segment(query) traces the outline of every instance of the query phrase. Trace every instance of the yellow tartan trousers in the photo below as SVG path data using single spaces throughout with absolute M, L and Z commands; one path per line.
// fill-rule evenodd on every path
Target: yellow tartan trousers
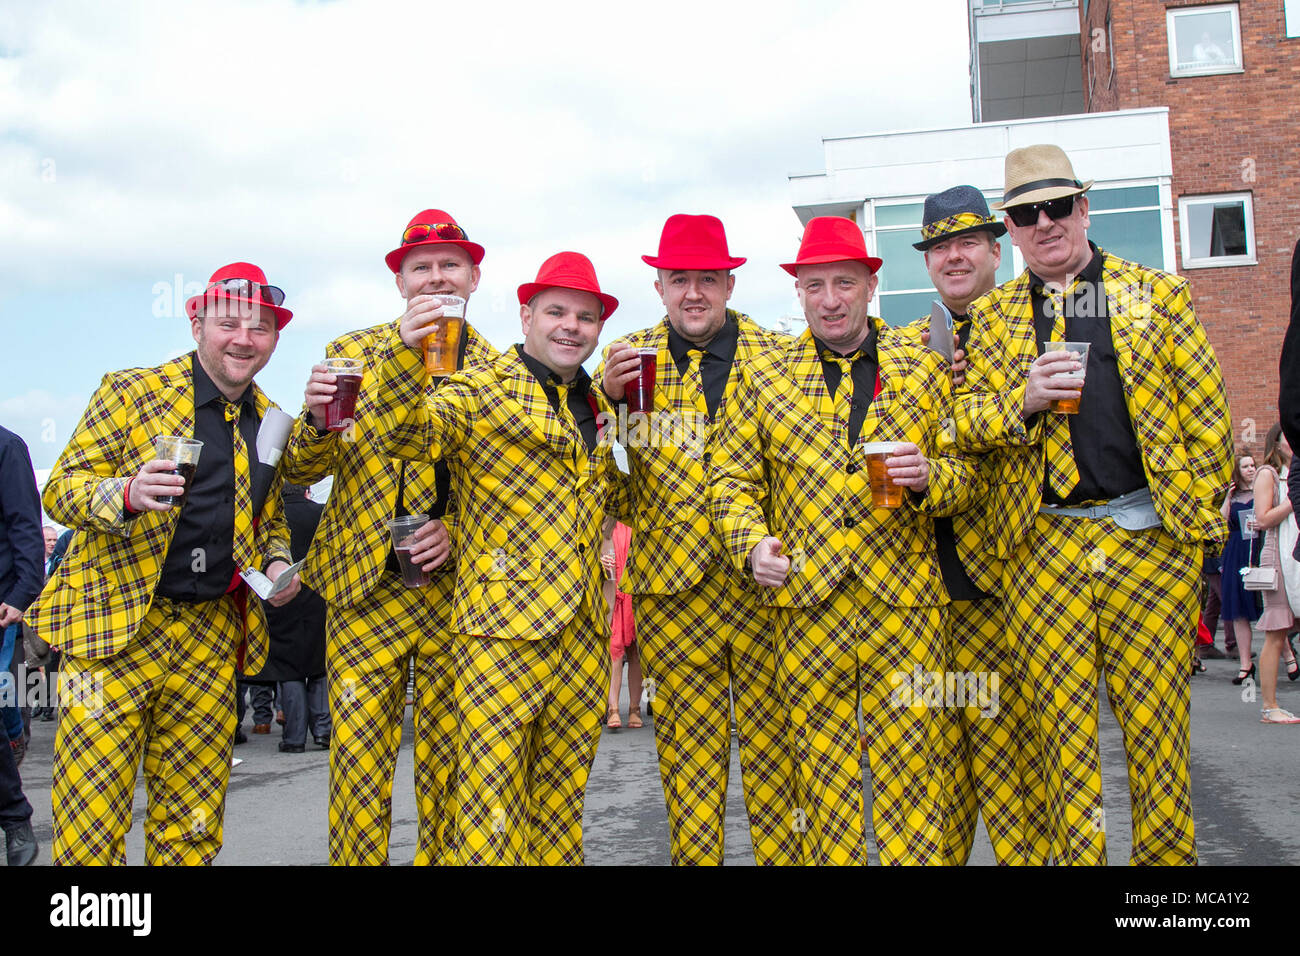
M 993 597 L 978 601 L 954 601 L 948 611 L 947 669 L 959 691 L 955 702 L 945 699 L 948 719 L 948 780 L 942 861 L 949 865 L 965 865 L 972 850 L 978 818 L 982 814 L 998 865 L 1041 865 L 1049 860 L 1051 835 L 1046 808 L 1039 744 L 1006 629 L 1006 617 L 1001 599 Z M 973 686 L 987 689 L 988 698 L 968 693 Z
M 382 865 L 388 862 L 392 789 L 404 718 L 409 662 L 414 660 L 414 782 L 418 817 L 417 866 L 450 862 L 450 850 L 446 840 L 451 813 L 456 726 L 452 639 L 447 627 L 455 581 L 453 573 L 434 573 L 429 586 L 407 589 L 395 573 L 385 572 L 365 602 L 354 607 L 330 607 L 327 616 L 327 661 L 333 725 L 330 759 L 329 810 L 329 860 L 334 865 Z
M 776 683 L 776 660 L 770 616 L 757 595 L 720 565 L 692 589 L 673 595 L 635 595 L 636 627 L 644 671 L 652 685 L 653 722 L 670 829 L 670 853 L 674 865 L 723 863 L 724 826 L 730 755 L 730 712 L 734 696 L 742 781 L 755 859 L 759 865 L 799 863 L 799 836 L 794 829 L 795 793 L 788 720 Z
M 1132 864 L 1192 864 L 1196 862 L 1189 774 L 1189 661 L 1196 623 L 1201 560 L 1198 546 L 1177 541 L 1161 528 L 1129 532 L 1111 521 L 1041 514 L 1003 573 L 1011 633 L 1042 743 L 1053 857 L 1058 864 L 1105 864 L 1106 858 L 1098 736 L 1098 679 L 1104 673 L 1109 700 L 1124 737 L 1132 810 Z
M 133 640 L 121 653 L 95 661 L 65 654 L 60 669 L 61 702 L 66 706 L 58 723 L 52 772 L 53 862 L 60 865 L 125 864 L 124 841 L 131 824 L 136 772 L 142 757 L 148 803 L 145 824 L 145 858 L 150 865 L 209 864 L 221 850 L 225 802 L 235 724 L 234 690 L 236 647 L 244 626 L 231 596 L 193 605 L 156 597 Z
M 858 718 L 859 694 L 865 721 L 874 797 L 872 806 L 875 838 L 882 864 L 936 864 L 942 862 L 946 721 L 942 707 L 928 706 L 921 695 L 908 694 L 915 672 L 938 674 L 943 659 L 944 609 L 940 607 L 899 608 L 885 605 L 857 581 L 846 581 L 826 601 L 811 607 L 775 609 L 779 685 L 791 719 L 797 783 L 796 827 L 802 839 L 801 862 L 814 865 L 868 863 Z
M 456 673 L 455 696 L 460 715 L 454 843 L 457 863 L 478 865 L 579 865 L 583 863 L 583 815 L 586 785 L 598 746 L 607 691 L 608 641 L 597 629 L 598 616 L 583 611 L 557 636 L 534 640 L 457 636 L 455 648 Z

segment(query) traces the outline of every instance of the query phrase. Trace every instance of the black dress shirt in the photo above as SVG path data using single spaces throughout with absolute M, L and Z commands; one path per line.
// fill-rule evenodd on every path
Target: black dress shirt
M 952 517 L 938 517 L 933 519 L 938 563 L 943 581 L 950 598 L 955 601 L 972 601 L 985 599 L 991 596 L 976 585 L 970 578 L 959 556 Z M 971 327 L 968 315 L 953 314 L 954 328 L 958 335 L 960 349 L 966 349 Z
M 225 419 L 226 399 L 208 375 L 194 353 L 192 360 L 195 405 L 194 438 L 203 442 L 196 471 L 187 498 L 183 504 L 157 586 L 159 596 L 184 602 L 203 602 L 221 597 L 229 588 L 236 570 L 233 553 L 235 480 L 232 424 Z M 256 438 L 259 425 L 251 383 L 237 401 L 241 408 L 238 424 L 249 456 L 250 486 L 256 458 Z
M 738 342 L 738 323 L 734 315 L 728 310 L 724 325 L 707 345 L 700 346 L 685 340 L 669 322 L 668 343 L 670 353 L 680 374 L 684 376 L 689 365 L 689 353 L 691 349 L 703 350 L 703 355 L 700 361 L 701 382 L 710 419 L 716 417 L 734 361 Z
M 597 446 L 597 420 L 591 397 L 591 378 L 581 367 L 567 389 L 567 407 L 589 453 Z M 516 350 L 521 360 L 541 385 L 550 405 L 557 415 L 560 414 L 558 385 L 564 384 L 556 373 L 544 364 L 526 353 L 522 344 L 516 344 Z
M 823 377 L 833 399 L 840 385 L 841 371 L 839 364 L 825 357 L 827 353 L 851 360 L 852 395 L 849 420 L 847 424 L 850 446 L 856 443 L 867 412 L 874 398 L 878 371 L 877 332 L 873 326 L 867 338 L 857 350 L 849 355 L 844 355 L 832 349 L 814 335 L 813 339 L 822 361 Z
M 1080 481 L 1064 499 L 1044 482 L 1044 504 L 1074 505 L 1087 501 L 1109 500 L 1148 486 L 1128 409 L 1113 342 L 1105 291 L 1101 278 L 1103 257 L 1092 243 L 1093 257 L 1079 275 L 1077 283 L 1064 299 L 1064 341 L 1090 343 L 1085 380 L 1078 413 L 1068 417 L 1073 454 Z M 1048 315 L 1048 297 L 1043 291 L 1043 280 L 1031 273 L 1030 280 L 1035 329 L 1040 355 L 1045 342 L 1053 340 L 1053 317 Z

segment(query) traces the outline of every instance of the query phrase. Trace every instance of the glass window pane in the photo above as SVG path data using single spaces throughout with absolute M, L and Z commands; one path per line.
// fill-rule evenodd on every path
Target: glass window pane
M 880 296 L 879 301 L 882 318 L 891 326 L 905 325 L 923 316 L 928 316 L 933 302 L 939 297 L 935 291 L 916 293 L 900 293 Z
M 1116 213 L 1098 216 L 1092 219 L 1088 232 L 1089 238 L 1108 253 L 1157 269 L 1164 267 L 1164 259 L 1160 215 L 1158 209 L 1139 212 Z
M 886 205 L 876 204 L 875 209 L 877 227 L 908 225 L 915 225 L 918 229 L 923 218 L 923 204 L 898 204 Z
M 1159 205 L 1159 189 L 1156 185 L 1120 188 L 1092 189 L 1086 194 L 1091 212 L 1134 207 Z
M 919 229 L 884 232 L 878 232 L 878 248 L 875 253 L 884 260 L 880 275 L 880 290 L 887 291 L 928 288 L 932 285 L 924 260 L 923 254 L 912 247 L 912 243 L 920 240 L 920 233 Z
M 1000 264 L 995 276 L 997 284 L 1001 284 L 1010 280 L 1016 275 L 1014 264 L 1013 249 L 1008 239 L 1004 236 L 999 241 L 1002 256 Z
M 1212 72 L 1218 69 L 1229 68 L 1240 63 L 1234 44 L 1232 14 L 1229 9 L 1218 9 L 1205 12 L 1178 12 L 1174 20 L 1176 36 L 1176 50 L 1179 69 Z

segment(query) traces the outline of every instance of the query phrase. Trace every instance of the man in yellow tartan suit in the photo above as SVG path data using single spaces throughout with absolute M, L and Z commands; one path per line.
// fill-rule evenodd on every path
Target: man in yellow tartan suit
M 866 314 L 882 260 L 867 254 L 861 230 L 847 218 L 819 217 L 809 221 L 796 262 L 782 266 L 794 276 L 810 329 L 790 344 L 761 354 L 742 366 L 740 384 L 725 409 L 714 458 L 711 513 L 734 567 L 748 570 L 764 591 L 776 626 L 778 685 L 790 714 L 797 785 L 796 828 L 802 839 L 801 861 L 810 864 L 866 864 L 867 852 L 858 718 L 859 692 L 865 719 L 872 779 L 875 838 L 883 863 L 936 863 L 942 861 L 944 764 L 942 700 L 936 704 L 928 690 L 942 677 L 945 593 L 934 553 L 933 517 L 963 509 L 978 491 L 969 463 L 940 453 L 939 438 L 951 407 L 948 369 L 934 352 L 882 333 L 883 322 Z M 866 457 L 888 442 L 888 474 L 903 490 L 898 508 L 874 507 Z
M 982 814 L 997 863 L 1005 865 L 1041 864 L 1051 855 L 1039 750 L 1019 672 L 1011 652 L 1001 593 L 1001 562 L 985 550 L 990 520 L 998 520 L 985 499 L 953 517 L 935 519 L 937 558 L 950 601 L 945 668 L 962 691 L 947 712 L 949 772 L 944 834 L 944 863 L 964 866 L 972 851 L 978 818 Z M 991 215 L 982 192 L 962 184 L 926 197 L 920 241 L 913 246 L 924 253 L 928 274 L 952 320 L 957 368 L 964 370 L 964 351 L 970 331 L 968 304 L 995 287 L 1005 226 Z M 980 488 L 991 488 L 1004 453 L 1000 450 L 979 457 Z M 898 331 L 915 341 L 928 341 L 939 330 L 928 316 Z
M 273 406 L 252 380 L 269 359 L 291 314 L 281 306 L 283 296 L 253 264 L 236 263 L 215 272 L 205 292 L 186 303 L 198 351 L 157 367 L 106 374 L 45 486 L 44 507 L 54 519 L 77 530 L 71 549 L 46 587 L 31 618 L 33 626 L 63 653 L 60 674 L 62 713 L 53 762 L 53 860 L 59 864 L 125 864 L 124 838 L 130 827 L 136 774 L 142 756 L 148 797 L 145 858 L 151 864 L 208 864 L 219 852 L 235 722 L 235 665 L 242 644 L 245 670 L 256 671 L 265 659 L 269 636 L 261 601 L 245 589 L 237 571 L 261 571 L 273 579 L 290 564 L 289 535 L 281 514 L 281 475 L 256 453 L 259 425 Z M 176 472 L 178 461 L 156 457 L 155 440 L 163 435 L 197 439 L 204 444 L 189 483 Z M 299 591 L 296 579 L 270 603 L 284 604 Z
M 330 747 L 329 856 L 333 864 L 375 865 L 388 863 L 392 787 L 404 716 L 409 668 L 414 663 L 414 775 L 418 819 L 417 864 L 444 863 L 450 852 L 445 840 L 455 754 L 454 666 L 449 621 L 456 574 L 445 527 L 454 523 L 455 508 L 445 464 L 402 462 L 380 453 L 375 425 L 387 413 L 375 377 L 392 322 L 346 334 L 327 345 L 326 359 L 356 359 L 364 364 L 354 423 L 343 431 L 328 431 L 326 409 L 336 390 L 335 377 L 324 364 L 314 367 L 306 392 L 306 411 L 294 427 L 285 474 L 292 482 L 311 483 L 333 474 L 332 490 L 302 572 L 304 580 L 327 601 L 327 660 L 333 729 Z M 440 314 L 443 293 L 468 299 L 479 281 L 483 247 L 471 241 L 449 213 L 431 208 L 413 216 L 398 247 L 385 257 L 410 315 Z M 419 531 L 412 555 L 433 576 L 424 588 L 404 587 L 387 523 L 396 516 L 417 513 L 436 518 Z M 496 353 L 468 322 L 462 322 L 458 363 L 466 368 L 492 360 Z
M 988 550 L 1004 563 L 1003 584 L 1016 657 L 1027 683 L 1042 745 L 1053 856 L 1058 863 L 1097 864 L 1106 862 L 1098 740 L 1098 680 L 1104 676 L 1112 710 L 1123 732 L 1132 810 L 1132 863 L 1180 864 L 1196 862 L 1189 780 L 1189 662 L 1197 617 L 1201 543 L 1225 538 L 1225 523 L 1214 503 L 1231 478 L 1231 430 L 1219 364 L 1193 311 L 1186 280 L 1107 255 L 1087 241 L 1089 182 L 1081 184 L 1060 147 L 1039 144 L 1008 153 L 1003 208 L 1013 242 L 1024 254 L 1027 271 L 971 304 L 970 366 L 957 405 L 958 442 L 971 451 L 1006 450 L 995 481 Z M 1087 343 L 1086 361 L 1045 344 Z M 1051 403 L 1076 401 L 1077 414 L 1052 411 Z
M 631 514 L 624 516 L 634 531 L 624 585 L 634 596 L 638 642 L 653 692 L 654 726 L 669 820 L 671 857 L 675 864 L 722 863 L 729 759 L 731 702 L 734 698 L 743 785 L 755 858 L 761 865 L 799 862 L 787 718 L 779 702 L 771 622 L 753 579 L 731 567 L 707 512 L 714 425 L 739 378 L 735 367 L 784 340 L 726 306 L 735 282 L 731 271 L 746 260 L 729 254 L 722 222 L 712 216 L 673 215 L 664 225 L 658 256 L 642 258 L 659 271 L 655 286 L 667 311 L 664 321 L 612 345 L 597 378 L 610 398 L 621 403 L 639 370 L 638 350 L 651 349 L 657 358 L 652 409 L 624 417 L 627 404 L 620 404 L 620 435 L 630 463 Z
M 609 440 L 598 441 L 598 406 L 582 364 L 594 350 L 603 321 L 617 308 L 617 300 L 601 291 L 589 259 L 568 251 L 547 259 L 534 282 L 518 287 L 524 341 L 489 364 L 449 377 L 426 403 L 418 346 L 423 338 L 441 326 L 441 314 L 408 315 L 391 331 L 384 346 L 377 387 L 386 413 L 373 425 L 384 452 L 415 461 L 447 460 L 460 511 L 456 536 L 460 564 L 452 614 L 459 723 L 454 846 L 457 863 L 581 864 L 582 818 L 586 782 L 598 743 L 604 701 L 608 639 L 599 555 L 604 514 L 617 510 L 621 483 Z

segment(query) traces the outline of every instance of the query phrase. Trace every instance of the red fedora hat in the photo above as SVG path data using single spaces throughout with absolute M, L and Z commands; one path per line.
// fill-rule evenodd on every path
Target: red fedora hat
M 467 251 L 476 266 L 484 259 L 485 251 L 481 245 L 468 241 L 468 236 L 451 215 L 440 209 L 426 209 L 415 215 L 404 230 L 401 245 L 385 256 L 385 262 L 394 274 L 399 273 L 404 256 L 411 250 L 420 246 L 447 244 L 459 246 Z
M 285 297 L 282 290 L 268 284 L 264 271 L 251 263 L 237 262 L 222 267 L 213 273 L 204 292 L 189 299 L 186 304 L 186 312 L 190 318 L 195 318 L 200 309 L 222 300 L 258 306 L 269 311 L 275 316 L 277 331 L 283 328 L 292 319 L 292 311 L 281 307 Z
M 601 321 L 608 319 L 619 305 L 616 298 L 601 291 L 593 265 L 587 257 L 577 252 L 560 252 L 548 258 L 539 269 L 536 281 L 518 286 L 518 298 L 521 305 L 525 305 L 539 292 L 547 288 L 555 287 L 571 289 L 595 295 L 603 306 Z
M 730 270 L 747 262 L 745 257 L 732 257 L 729 253 L 723 224 L 718 218 L 710 215 L 674 214 L 665 222 L 661 235 L 658 257 L 642 256 L 643 260 L 652 267 L 673 270 Z
M 878 272 L 883 262 L 881 258 L 870 256 L 866 248 L 863 232 L 852 220 L 842 217 L 827 216 L 811 218 L 805 229 L 798 254 L 795 262 L 780 265 L 785 271 L 796 276 L 798 266 L 843 261 L 857 261 L 865 263 L 873 273 Z

